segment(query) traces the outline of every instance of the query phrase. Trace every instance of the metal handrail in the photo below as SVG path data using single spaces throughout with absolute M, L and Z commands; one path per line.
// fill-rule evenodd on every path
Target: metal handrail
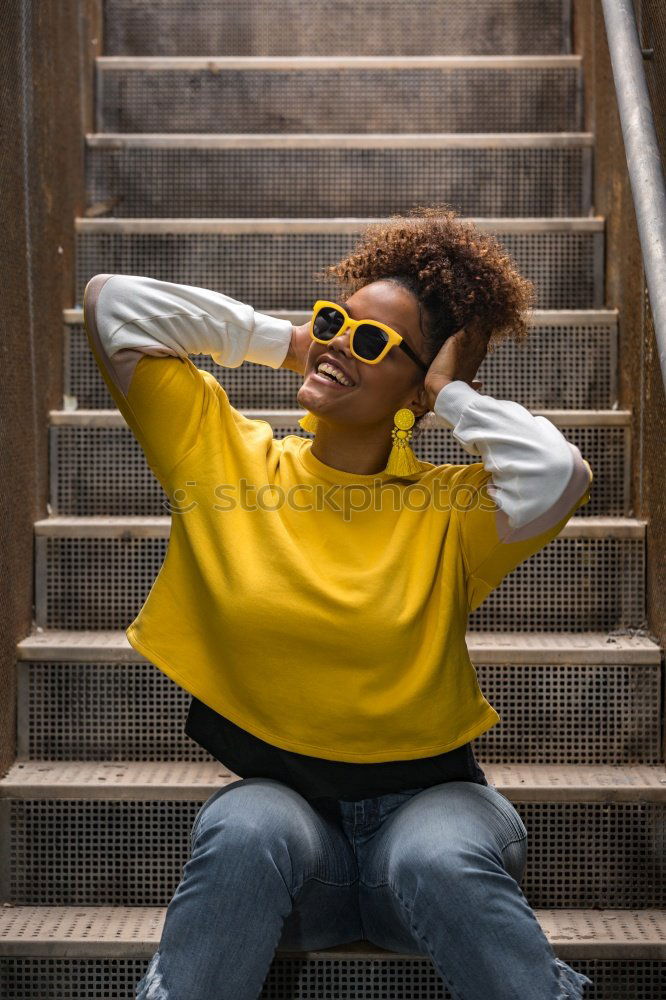
M 653 317 L 663 381 L 666 390 L 666 186 L 644 69 L 642 48 L 637 29 L 633 0 L 602 0 L 602 4 L 626 155 L 650 304 Z

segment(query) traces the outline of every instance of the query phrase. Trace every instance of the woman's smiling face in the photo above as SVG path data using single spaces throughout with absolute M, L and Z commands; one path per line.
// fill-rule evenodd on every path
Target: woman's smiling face
M 324 345 L 312 340 L 307 357 L 303 383 L 297 394 L 297 403 L 319 417 L 338 425 L 354 426 L 393 422 L 393 416 L 398 409 L 408 406 L 413 409 L 417 417 L 428 410 L 424 386 L 425 373 L 400 347 L 394 346 L 380 363 L 372 365 L 360 361 L 351 354 L 348 330 Z M 426 363 L 426 349 L 421 327 L 418 300 L 409 290 L 390 280 L 377 280 L 361 288 L 345 301 L 339 301 L 352 319 L 374 319 L 391 327 L 400 334 L 416 354 Z M 349 384 L 342 384 L 316 372 L 319 364 L 327 360 L 341 371 Z

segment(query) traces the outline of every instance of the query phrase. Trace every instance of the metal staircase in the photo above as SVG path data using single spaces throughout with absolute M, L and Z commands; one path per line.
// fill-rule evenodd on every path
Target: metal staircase
M 372 0 L 244 1 L 106 0 L 105 51 L 96 68 L 97 132 L 85 138 L 89 209 L 77 222 L 77 306 L 65 312 L 64 408 L 51 413 L 51 499 L 49 517 L 35 524 L 35 629 L 17 648 L 19 740 L 16 763 L 0 784 L 0 995 L 19 1000 L 130 998 L 159 940 L 163 915 L 189 854 L 189 832 L 200 803 L 234 776 L 182 733 L 189 696 L 130 647 L 123 632 L 145 599 L 165 555 L 170 523 L 164 495 L 106 390 L 82 331 L 81 292 L 92 274 L 127 272 L 219 289 L 262 310 L 303 323 L 314 299 L 334 291 L 314 273 L 350 248 L 365 221 L 422 203 L 444 201 L 499 235 L 539 293 L 532 334 L 525 346 L 506 345 L 485 360 L 480 376 L 488 394 L 513 399 L 551 419 L 587 458 L 596 474 L 590 501 L 550 545 L 518 568 L 470 617 L 468 644 L 484 692 L 503 722 L 477 740 L 476 752 L 489 780 L 514 802 L 529 830 L 529 855 L 522 888 L 559 955 L 594 981 L 596 1000 L 649 1000 L 666 995 L 666 779 L 662 743 L 662 650 L 646 631 L 645 524 L 630 510 L 630 414 L 617 406 L 617 312 L 604 307 L 604 223 L 594 212 L 591 135 L 583 132 L 582 60 L 571 53 L 569 0 Z M 362 942 L 316 953 L 277 953 L 261 996 L 267 1000 L 315 997 L 418 1000 L 450 997 L 429 960 L 384 952 Z M 223 383 L 235 407 L 272 423 L 275 435 L 302 434 L 293 402 L 299 376 L 249 364 L 226 370 L 201 355 L 194 360 Z M 418 441 L 417 452 L 435 463 L 470 461 L 446 430 L 435 429 Z

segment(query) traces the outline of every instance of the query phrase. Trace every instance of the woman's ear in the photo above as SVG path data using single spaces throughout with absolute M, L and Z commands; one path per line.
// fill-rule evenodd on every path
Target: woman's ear
M 427 391 L 424 383 L 421 383 L 409 404 L 409 408 L 413 411 L 417 419 L 426 413 L 430 412 L 430 408 L 428 400 L 428 391 Z

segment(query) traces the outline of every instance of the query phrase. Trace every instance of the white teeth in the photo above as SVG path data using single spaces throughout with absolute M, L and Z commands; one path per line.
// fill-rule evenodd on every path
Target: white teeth
M 346 386 L 352 386 L 353 382 L 341 371 L 327 361 L 322 361 L 317 367 L 317 372 L 324 372 L 327 374 L 332 376 L 338 382 Z

